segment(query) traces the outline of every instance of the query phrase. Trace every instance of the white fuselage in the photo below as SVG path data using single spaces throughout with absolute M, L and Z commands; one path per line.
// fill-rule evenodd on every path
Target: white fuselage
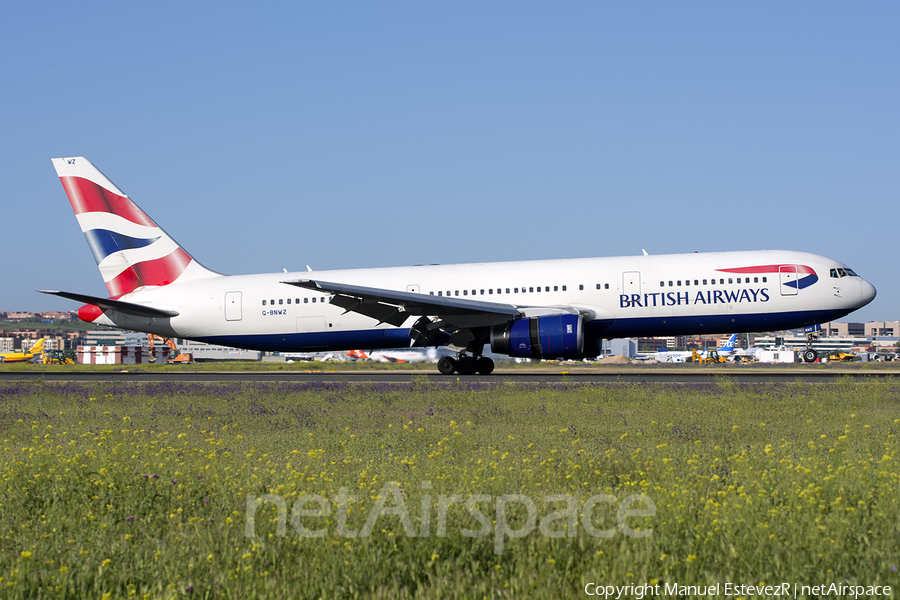
M 375 319 L 328 304 L 330 294 L 299 288 L 282 282 L 306 278 L 337 283 L 531 307 L 570 307 L 591 317 L 585 324 L 586 335 L 598 338 L 763 331 L 791 328 L 835 320 L 870 302 L 876 293 L 874 287 L 859 276 L 829 276 L 846 265 L 825 257 L 794 251 L 739 252 L 439 265 L 212 277 L 157 287 L 137 289 L 120 300 L 179 312 L 169 319 L 141 318 L 108 311 L 96 323 L 252 349 L 286 351 L 305 351 L 409 347 L 409 328 L 416 318 L 411 316 L 400 328 L 378 323 Z

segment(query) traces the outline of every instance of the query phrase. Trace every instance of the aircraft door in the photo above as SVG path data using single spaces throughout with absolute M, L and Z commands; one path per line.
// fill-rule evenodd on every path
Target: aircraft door
M 641 278 L 639 272 L 623 272 L 622 294 L 629 295 L 634 294 L 641 295 Z
M 239 290 L 225 293 L 225 317 L 226 321 L 240 321 L 242 318 L 242 294 Z
M 782 297 L 783 296 L 797 295 L 799 286 L 798 279 L 797 269 L 796 265 L 781 265 L 779 268 L 780 288 Z
M 420 293 L 420 286 L 417 284 L 411 284 L 407 286 L 406 291 L 412 293 Z
M 310 316 L 306 317 L 299 317 L 295 318 L 297 331 L 299 333 L 307 333 L 322 332 L 326 330 L 326 320 L 324 316 Z

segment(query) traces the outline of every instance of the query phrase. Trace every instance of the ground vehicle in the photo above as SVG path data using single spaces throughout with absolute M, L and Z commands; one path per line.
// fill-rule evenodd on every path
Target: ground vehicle
M 701 365 L 702 364 L 725 363 L 727 359 L 719 354 L 717 350 L 709 350 L 705 358 L 700 358 Z
M 705 356 L 698 354 L 694 360 L 702 364 L 711 364 L 724 363 L 728 360 L 723 356 L 719 355 L 718 350 L 709 350 Z
M 755 363 L 759 362 L 758 359 L 753 356 L 749 355 L 735 355 L 733 358 L 733 362 L 737 364 L 740 363 Z
M 181 353 L 174 342 L 171 338 L 166 338 L 153 334 L 148 334 L 148 341 L 150 352 L 150 362 L 155 362 L 155 358 L 153 352 L 155 341 L 161 342 L 170 348 L 167 359 L 167 364 L 186 364 L 194 362 L 192 353 Z
M 691 356 L 686 358 L 686 362 L 698 362 L 701 364 L 705 364 L 722 363 L 726 362 L 726 357 L 720 356 L 717 350 L 708 350 L 705 355 L 700 353 L 695 350 L 692 350 Z
M 856 355 L 851 353 L 847 353 L 842 351 L 837 350 L 829 353 L 827 357 L 829 361 L 852 361 L 857 359 Z
M 66 351 L 62 350 L 44 350 L 41 360 L 42 364 L 55 364 L 66 365 L 75 364 L 75 360 L 68 355 Z

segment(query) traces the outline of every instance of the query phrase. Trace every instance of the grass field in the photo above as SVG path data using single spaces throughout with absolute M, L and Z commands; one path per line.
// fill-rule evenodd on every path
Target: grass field
M 897 433 L 900 428 L 900 382 L 843 380 L 831 385 L 738 385 L 724 377 L 712 385 L 543 385 L 430 383 L 424 378 L 409 384 L 0 384 L 0 594 L 3 598 L 58 597 L 272 597 L 547 598 L 584 596 L 584 584 L 821 584 L 900 585 L 900 474 Z

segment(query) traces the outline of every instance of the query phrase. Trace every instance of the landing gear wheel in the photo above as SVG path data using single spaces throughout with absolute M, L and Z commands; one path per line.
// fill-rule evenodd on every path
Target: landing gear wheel
M 492 373 L 494 369 L 494 363 L 492 359 L 486 357 L 482 357 L 476 360 L 476 369 L 479 374 L 484 375 L 488 375 Z
M 814 362 L 818 357 L 817 351 L 813 349 L 806 349 L 803 354 L 803 360 L 808 363 Z
M 463 356 L 458 361 L 457 369 L 460 375 L 474 375 L 477 370 L 477 362 L 475 358 L 470 356 Z
M 444 375 L 452 375 L 457 369 L 457 362 L 453 358 L 447 357 L 443 357 L 438 361 L 437 365 L 439 372 Z

